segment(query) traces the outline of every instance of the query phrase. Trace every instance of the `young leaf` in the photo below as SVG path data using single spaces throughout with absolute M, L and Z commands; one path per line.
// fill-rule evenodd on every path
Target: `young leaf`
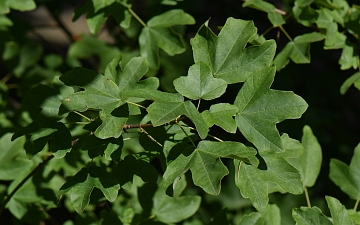
M 172 26 L 179 25 L 194 24 L 195 22 L 192 16 L 179 9 L 168 11 L 160 15 L 154 17 L 148 21 L 147 26 L 143 28 L 139 37 L 140 51 L 141 55 L 147 58 L 150 68 L 157 69 L 159 66 L 159 48 L 165 51 L 168 55 L 172 55 L 179 54 L 185 51 L 185 46 L 179 34 L 175 33 L 171 28 Z
M 351 225 L 353 224 L 351 220 L 350 216 L 344 205 L 341 204 L 340 201 L 335 198 L 329 196 L 325 196 L 328 206 L 330 210 L 331 214 L 333 220 L 332 221 L 334 225 Z
M 300 97 L 291 92 L 280 91 L 276 90 L 271 90 L 270 87 L 273 81 L 275 73 L 275 67 L 269 67 L 255 73 L 244 83 L 235 100 L 234 105 L 238 107 L 239 111 L 236 116 L 236 122 L 239 129 L 246 139 L 254 144 L 258 148 L 259 152 L 267 151 L 270 152 L 280 152 L 284 151 L 280 136 L 276 128 L 275 124 L 287 119 L 299 118 L 304 113 L 308 106 L 306 102 Z
M 332 225 L 333 223 L 324 215 L 320 209 L 315 206 L 311 208 L 305 207 L 296 208 L 292 210 L 292 215 L 294 219 L 298 225 L 309 225 L 307 224 L 316 225 Z
M 212 73 L 214 77 L 224 79 L 228 84 L 232 83 L 243 82 L 253 73 L 271 65 L 275 52 L 276 45 L 274 41 L 265 41 L 262 45 L 245 48 L 246 45 L 250 38 L 255 35 L 256 29 L 252 21 L 237 20 L 233 18 L 229 18 L 217 37 L 206 24 L 201 27 L 195 37 L 191 41 L 195 63 L 201 61 L 211 68 Z
M 355 73 L 347 79 L 345 81 L 342 85 L 340 89 L 340 93 L 343 95 L 345 94 L 350 87 L 350 86 L 354 84 L 355 87 L 359 90 L 360 90 L 360 72 L 357 72 Z
M 297 158 L 293 158 L 288 160 L 298 171 L 299 169 L 303 181 L 304 187 L 312 187 L 314 184 L 319 174 L 321 168 L 322 156 L 321 146 L 319 144 L 316 138 L 313 134 L 311 128 L 308 126 L 304 126 L 303 130 L 302 143 L 304 150 L 301 156 Z
M 115 178 L 105 170 L 99 167 L 91 166 L 91 167 L 82 169 L 74 176 L 68 179 L 66 183 L 60 188 L 60 193 L 63 194 L 70 191 L 70 201 L 76 212 L 80 214 L 84 211 L 85 207 L 89 204 L 90 198 L 91 193 L 94 187 L 100 189 L 106 198 L 111 202 L 115 200 L 118 195 L 118 191 L 120 188 L 120 186 Z
M 233 117 L 239 110 L 236 106 L 228 104 L 229 103 L 218 103 L 220 104 L 215 104 L 211 106 L 209 110 L 204 110 L 201 114 L 210 127 L 214 125 L 214 124 L 221 127 L 222 128 L 226 131 L 230 133 L 235 133 L 236 131 L 236 123 Z
M 354 154 L 349 166 L 339 160 L 335 159 L 331 159 L 330 164 L 330 172 L 329 176 L 332 181 L 344 192 L 352 199 L 356 200 L 360 198 L 360 180 L 359 178 L 360 168 L 358 164 L 360 156 L 360 143 L 355 149 Z
M 252 148 L 237 142 L 221 142 L 201 141 L 195 150 L 193 146 L 186 148 L 182 154 L 169 164 L 163 176 L 162 184 L 166 190 L 174 181 L 189 169 L 191 170 L 194 184 L 201 187 L 208 193 L 214 195 L 218 195 L 220 192 L 222 178 L 228 174 L 228 170 L 221 161 L 220 157 L 225 158 L 223 157 L 242 160 L 246 160 L 257 166 L 258 162 L 257 158 L 255 157 L 256 151 Z
M 207 65 L 200 61 L 195 64 L 189 68 L 188 76 L 184 77 L 180 77 L 174 80 L 174 86 L 177 91 L 184 96 L 190 99 L 196 100 L 197 99 L 211 100 L 220 97 L 225 92 L 227 85 L 225 81 L 221 79 L 213 77 L 211 70 Z

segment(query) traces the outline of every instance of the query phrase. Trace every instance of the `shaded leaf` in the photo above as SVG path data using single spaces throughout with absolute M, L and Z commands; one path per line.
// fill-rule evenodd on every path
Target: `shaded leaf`
M 239 225 L 264 225 L 266 221 L 264 219 L 261 214 L 262 213 L 255 212 L 251 212 L 253 213 L 246 214 L 242 217 L 239 223 Z
M 67 182 L 60 187 L 60 193 L 63 194 L 69 191 L 70 193 L 70 201 L 76 212 L 80 214 L 84 211 L 85 207 L 89 204 L 90 198 L 91 193 L 94 187 L 99 188 L 106 198 L 111 202 L 115 200 L 118 195 L 118 191 L 120 188 L 120 186 L 115 178 L 110 174 L 103 169 L 95 166 L 90 167 L 81 169 L 75 176 L 68 178 Z

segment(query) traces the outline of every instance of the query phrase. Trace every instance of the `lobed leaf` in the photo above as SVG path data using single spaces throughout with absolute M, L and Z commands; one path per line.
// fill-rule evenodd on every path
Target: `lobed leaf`
M 270 86 L 273 81 L 275 73 L 275 67 L 269 67 L 255 73 L 244 83 L 235 100 L 234 105 L 240 109 L 236 116 L 236 122 L 239 129 L 246 139 L 254 144 L 260 152 L 280 152 L 284 151 L 280 136 L 276 128 L 275 124 L 287 119 L 299 118 L 304 113 L 308 106 L 306 102 L 300 97 L 291 92 L 280 91 L 274 90 L 270 90 Z
M 262 45 L 245 48 L 246 45 L 250 38 L 256 34 L 256 28 L 251 21 L 238 20 L 233 18 L 229 18 L 217 37 L 206 24 L 201 27 L 194 38 L 191 41 L 195 63 L 201 61 L 211 68 L 212 73 L 214 77 L 223 79 L 228 83 L 232 83 L 243 82 L 253 73 L 271 65 L 275 52 L 275 41 L 265 41 Z
M 326 200 L 331 213 L 333 225 L 351 225 L 353 224 L 349 214 L 344 205 L 341 204 L 340 201 L 335 198 L 329 196 L 325 196 L 325 198 Z

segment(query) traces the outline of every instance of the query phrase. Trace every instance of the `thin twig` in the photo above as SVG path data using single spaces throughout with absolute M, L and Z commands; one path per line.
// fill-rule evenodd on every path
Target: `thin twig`
M 51 155 L 48 157 L 36 167 L 19 183 L 5 199 L 3 203 L 0 208 L 0 217 L 6 205 L 11 199 L 14 195 L 29 179 L 34 176 L 34 174 L 45 166 L 45 165 L 55 156 Z
M 311 205 L 309 197 L 308 192 L 306 187 L 304 187 L 304 190 L 305 194 L 308 207 L 311 208 Z
M 356 212 L 359 202 L 360 202 L 360 198 L 358 198 L 355 204 L 354 209 Z
M 143 22 L 145 21 L 142 21 L 140 17 L 129 7 L 128 10 L 140 23 L 142 26 L 147 27 L 147 25 Z
M 154 125 L 150 123 L 151 124 L 126 124 L 122 126 L 122 129 L 125 130 L 130 129 L 139 128 L 154 127 Z M 181 121 L 187 118 L 186 116 L 183 116 L 179 118 L 171 121 L 162 125 L 163 126 L 171 125 L 177 123 L 179 121 Z
M 181 125 L 182 124 L 179 124 L 176 120 L 176 124 L 180 127 L 183 132 L 184 134 L 185 132 L 185 134 L 195 148 L 196 148 L 196 146 L 192 140 L 184 129 Z
M 286 36 L 290 41 L 294 41 L 293 40 L 290 36 L 282 26 L 281 24 L 279 27 L 281 30 Z
M 142 132 L 147 135 L 148 138 L 157 144 L 161 147 L 162 147 L 164 146 L 160 143 L 154 138 L 144 129 L 141 127 L 140 128 L 141 132 Z
M 5 84 L 6 84 L 6 83 L 13 75 L 14 74 L 10 72 L 4 76 L 1 80 L 2 83 Z

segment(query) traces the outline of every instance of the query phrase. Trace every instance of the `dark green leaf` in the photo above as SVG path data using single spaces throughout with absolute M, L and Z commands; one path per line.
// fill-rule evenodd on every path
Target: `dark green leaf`
M 236 123 L 233 117 L 234 116 L 235 116 L 239 109 L 235 106 L 227 103 L 218 103 L 220 104 L 215 104 L 211 106 L 209 110 L 206 110 L 201 113 L 207 123 L 208 123 L 209 127 L 213 126 L 214 124 L 221 127 L 222 128 L 226 131 L 230 133 L 235 133 L 236 131 Z

